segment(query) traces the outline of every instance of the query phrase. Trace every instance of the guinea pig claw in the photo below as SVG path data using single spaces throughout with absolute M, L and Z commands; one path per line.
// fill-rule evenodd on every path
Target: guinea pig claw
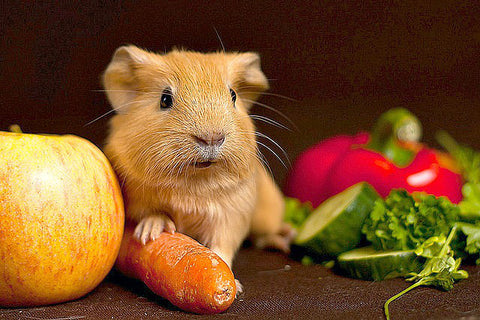
M 175 224 L 174 224 L 172 220 L 168 219 L 169 220 L 165 221 L 164 231 L 169 233 L 174 234 L 176 230 Z
M 175 225 L 171 219 L 165 215 L 160 214 L 146 217 L 141 220 L 136 227 L 134 233 L 134 237 L 138 240 L 144 245 L 149 241 L 157 239 L 163 231 L 174 233 L 176 229 Z

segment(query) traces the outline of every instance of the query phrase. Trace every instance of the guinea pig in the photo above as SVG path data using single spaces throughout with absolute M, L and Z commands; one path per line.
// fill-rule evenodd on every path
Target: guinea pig
M 117 49 L 102 78 L 107 97 L 114 110 L 104 151 L 117 172 L 124 194 L 127 219 L 137 223 L 134 236 L 143 243 L 156 238 L 162 232 L 179 232 L 189 235 L 215 252 L 230 266 L 237 250 L 249 234 L 257 247 L 274 247 L 288 252 L 291 233 L 283 222 L 284 203 L 282 194 L 262 164 L 257 147 L 254 123 L 249 116 L 249 110 L 262 91 L 268 89 L 268 82 L 260 67 L 260 57 L 255 53 L 203 53 L 181 50 L 174 50 L 165 54 L 152 53 L 134 46 L 124 46 Z

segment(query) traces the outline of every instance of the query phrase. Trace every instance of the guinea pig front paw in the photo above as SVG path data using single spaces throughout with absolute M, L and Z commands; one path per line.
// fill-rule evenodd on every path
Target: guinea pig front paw
M 144 245 L 150 240 L 154 240 L 159 237 L 162 232 L 165 231 L 171 233 L 175 233 L 176 229 L 174 222 L 167 216 L 163 214 L 158 214 L 143 218 L 138 224 L 135 229 L 134 233 L 134 237 L 138 240 Z
M 264 249 L 276 249 L 288 254 L 290 251 L 290 245 L 292 241 L 296 234 L 295 230 L 291 226 L 287 224 L 283 224 L 279 233 L 275 234 L 268 234 L 255 237 L 254 243 L 257 248 Z
M 243 286 L 238 279 L 235 279 L 236 289 L 236 293 L 235 298 L 239 298 L 241 294 L 245 293 L 244 292 L 244 288 Z

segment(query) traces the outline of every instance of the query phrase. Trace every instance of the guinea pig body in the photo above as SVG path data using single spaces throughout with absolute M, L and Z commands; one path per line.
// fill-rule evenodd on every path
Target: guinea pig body
M 162 55 L 145 51 L 133 46 L 118 48 L 103 77 L 103 83 L 108 97 L 116 113 L 111 122 L 105 151 L 116 170 L 124 191 L 127 218 L 136 222 L 135 236 L 143 242 L 153 239 L 162 231 L 177 231 L 187 234 L 213 250 L 230 265 L 238 248 L 250 232 L 259 246 L 274 246 L 288 251 L 288 240 L 282 233 L 283 199 L 279 190 L 262 165 L 258 157 L 254 125 L 248 114 L 251 105 L 261 92 L 268 88 L 268 83 L 260 68 L 259 57 L 253 53 L 214 53 L 204 54 L 186 51 L 175 51 Z

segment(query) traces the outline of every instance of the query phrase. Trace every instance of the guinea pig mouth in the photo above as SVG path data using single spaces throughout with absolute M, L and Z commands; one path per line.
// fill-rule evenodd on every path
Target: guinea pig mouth
M 193 165 L 195 168 L 207 168 L 209 167 L 214 163 L 210 161 L 205 161 L 203 162 L 194 162 Z

